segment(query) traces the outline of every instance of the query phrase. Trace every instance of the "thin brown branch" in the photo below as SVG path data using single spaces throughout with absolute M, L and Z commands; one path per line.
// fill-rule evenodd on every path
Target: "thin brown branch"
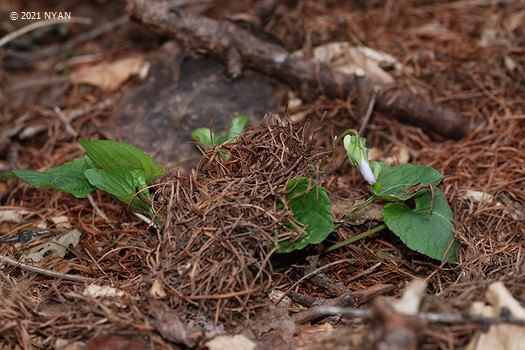
M 505 315 L 494 317 L 488 317 L 466 313 L 456 314 L 432 313 L 420 312 L 413 315 L 420 319 L 434 323 L 460 324 L 473 323 L 487 327 L 491 325 L 504 323 L 525 326 L 525 320 L 516 318 L 511 315 Z M 373 313 L 372 310 L 359 308 L 332 306 L 318 306 L 317 312 L 320 317 L 324 317 L 343 314 L 344 316 L 349 318 L 356 317 L 372 317 Z
M 324 301 L 319 305 L 313 306 L 307 310 L 301 312 L 292 316 L 296 323 L 303 323 L 315 320 L 326 316 L 325 309 L 331 307 L 338 307 L 342 309 L 347 306 L 351 306 L 355 307 L 370 301 L 379 295 L 385 294 L 394 291 L 394 285 L 388 285 L 381 284 L 359 291 L 346 293 L 336 298 Z
M 16 267 L 32 272 L 38 273 L 46 276 L 78 282 L 92 282 L 96 280 L 94 278 L 78 276 L 79 275 L 73 275 L 47 269 L 24 263 L 10 258 L 4 255 L 0 254 L 0 261 L 10 265 Z

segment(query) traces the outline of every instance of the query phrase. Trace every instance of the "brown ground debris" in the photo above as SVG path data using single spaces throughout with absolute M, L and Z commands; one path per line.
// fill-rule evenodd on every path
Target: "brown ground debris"
M 296 238 L 297 233 L 285 227 L 284 223 L 292 218 L 289 209 L 277 209 L 277 204 L 282 201 L 286 184 L 291 178 L 316 177 L 322 158 L 327 152 L 313 146 L 309 138 L 311 131 L 304 127 L 298 129 L 272 116 L 264 124 L 243 134 L 236 142 L 219 147 L 207 152 L 201 162 L 202 172 L 195 172 L 188 178 L 183 178 L 176 172 L 171 172 L 162 177 L 153 202 L 154 206 L 160 206 L 159 214 L 166 219 L 159 255 L 162 262 L 156 269 L 155 276 L 161 280 L 170 299 L 170 306 L 175 307 L 182 303 L 203 307 L 207 310 L 216 310 L 215 315 L 223 321 L 228 320 L 226 311 L 237 312 L 254 308 L 247 303 L 255 297 L 266 295 L 272 285 L 272 271 L 269 259 L 279 241 Z M 223 162 L 223 154 L 229 154 L 228 160 Z
M 293 256 L 280 270 L 272 269 L 267 260 L 278 237 L 274 236 L 289 213 L 274 208 L 289 177 L 316 176 L 333 195 L 358 201 L 366 197 L 366 187 L 359 173 L 348 164 L 342 149 L 336 150 L 321 174 L 316 165 L 341 130 L 360 127 L 354 90 L 343 99 L 320 96 L 299 87 L 295 94 L 304 100 L 298 111 L 321 127 L 313 140 L 294 127 L 273 124 L 248 132 L 239 142 L 206 153 L 198 169 L 186 178 L 171 170 L 155 187 L 154 206 L 167 220 L 163 231 L 157 231 L 138 221 L 110 197 L 96 191 L 91 202 L 48 190 L 37 190 L 15 181 L 0 181 L 0 209 L 25 210 L 18 223 L 2 223 L 0 237 L 7 237 L 46 223 L 54 233 L 61 232 L 50 219 L 63 215 L 83 232 L 80 244 L 59 261 L 48 261 L 44 267 L 66 269 L 69 274 L 96 279 L 98 284 L 115 287 L 124 292 L 122 297 L 95 298 L 83 294 L 87 284 L 51 277 L 4 264 L 0 268 L 0 347 L 12 349 L 59 348 L 75 342 L 83 347 L 121 339 L 157 349 L 175 349 L 175 343 L 193 347 L 201 338 L 219 333 L 222 320 L 241 325 L 262 303 L 268 289 L 291 290 L 314 301 L 331 300 L 334 296 L 304 276 L 310 267 L 303 256 Z M 407 282 L 418 276 L 429 281 L 421 311 L 457 314 L 468 310 L 473 302 L 483 300 L 486 287 L 493 281 L 503 281 L 516 300 L 525 301 L 525 264 L 523 238 L 525 234 L 525 12 L 521 1 L 342 1 L 314 1 L 283 1 L 260 27 L 288 51 L 302 49 L 307 55 L 318 45 L 341 40 L 390 53 L 402 63 L 405 70 L 394 76 L 397 89 L 438 104 L 448 104 L 469 120 L 469 134 L 457 142 L 433 132 L 402 124 L 384 111 L 374 111 L 366 129 L 367 145 L 379 150 L 379 158 L 398 148 L 407 148 L 411 163 L 430 165 L 447 176 L 440 187 L 453 210 L 461 250 L 458 265 L 444 265 L 406 248 L 399 239 L 385 230 L 366 239 L 320 257 L 315 267 L 353 293 L 387 284 L 394 287 L 393 296 L 400 296 Z M 90 8 L 94 22 L 116 19 L 112 28 L 73 45 L 84 61 L 71 62 L 61 46 L 51 54 L 37 48 L 63 43 L 62 37 L 48 33 L 33 51 L 20 52 L 14 47 L 2 47 L 0 130 L 0 169 L 48 169 L 84 155 L 76 140 L 104 138 L 114 125 L 114 110 L 123 91 L 141 83 L 133 77 L 118 91 L 109 93 L 90 86 L 60 82 L 42 86 L 41 76 L 57 77 L 81 66 L 125 57 L 133 53 L 155 53 L 164 39 L 124 19 L 124 2 L 99 2 L 105 12 L 85 1 L 79 9 Z M 373 323 L 359 317 L 350 319 L 330 318 L 303 328 L 297 340 L 310 349 L 371 349 L 375 336 Z M 422 330 L 421 349 L 463 349 L 479 326 L 471 323 L 453 324 L 431 324 Z M 218 20 L 251 8 L 253 0 L 216 6 L 208 2 L 189 6 L 189 10 Z M 374 225 L 366 221 L 354 226 L 343 226 L 328 238 L 327 246 L 368 230 Z M 2 243 L 0 253 L 19 261 L 29 247 Z M 0 11 L 5 19 L 16 5 L 24 1 L 0 2 Z M 24 24 L 11 22 L 1 29 L 3 35 Z M 183 323 L 186 334 L 177 334 L 169 325 Z M 78 37 L 85 28 L 71 26 L 70 36 Z M 230 152 L 231 158 L 222 165 L 220 151 Z M 200 50 L 189 48 L 188 56 L 199 56 Z M 300 306 L 291 303 L 286 311 L 295 312 Z M 489 195 L 477 200 L 470 191 Z M 61 117 L 54 110 L 60 105 Z

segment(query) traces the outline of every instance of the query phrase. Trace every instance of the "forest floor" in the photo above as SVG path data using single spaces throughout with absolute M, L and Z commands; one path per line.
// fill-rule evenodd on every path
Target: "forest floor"
M 57 6 L 54 1 L 7 0 L 1 3 L 0 55 L 0 172 L 16 169 L 45 170 L 85 155 L 77 140 L 111 139 L 133 143 L 171 171 L 150 189 L 168 220 L 158 229 L 140 220 L 114 199 L 98 191 L 83 199 L 49 189 L 36 189 L 14 179 L 0 179 L 0 240 L 16 239 L 0 244 L 0 349 L 125 349 L 230 348 L 379 349 L 384 342 L 392 348 L 455 349 L 493 344 L 489 329 L 516 344 L 498 343 L 498 348 L 517 349 L 525 340 L 523 325 L 509 325 L 508 308 L 514 318 L 524 317 L 525 289 L 525 144 L 525 8 L 522 1 L 472 0 L 450 1 L 259 1 L 232 2 L 188 1 L 180 9 L 141 17 L 141 1 L 66 1 Z M 382 218 L 371 209 L 362 219 L 336 229 L 323 243 L 283 257 L 271 251 L 276 223 L 258 211 L 277 213 L 273 199 L 290 176 L 317 176 L 331 197 L 335 221 L 367 196 L 368 186 L 347 158 L 342 146 L 333 152 L 323 173 L 308 174 L 307 165 L 320 159 L 344 129 L 361 129 L 374 160 L 428 165 L 447 175 L 440 186 L 454 214 L 455 236 L 460 245 L 456 265 L 438 261 L 407 248 L 399 238 L 387 229 L 327 254 L 320 254 L 324 248 L 375 227 Z M 288 52 L 301 51 L 305 60 L 313 59 L 314 49 L 333 42 L 345 54 L 322 62 L 349 69 L 350 47 L 365 47 L 390 55 L 396 62 L 376 64 L 359 55 L 352 58 L 374 66 L 366 73 L 391 94 L 380 91 L 369 121 L 362 122 L 363 111 L 371 100 L 354 86 L 323 85 L 326 77 L 314 69 L 312 81 L 293 67 L 284 72 L 262 59 L 266 46 L 253 47 L 254 57 L 236 59 L 236 51 L 207 39 L 196 40 L 196 33 L 208 29 L 202 21 L 192 28 L 189 17 L 228 23 L 252 37 Z M 199 127 L 209 127 L 221 134 L 228 129 L 231 118 L 249 114 L 255 127 L 237 151 L 245 167 L 223 164 L 217 150 L 204 154 L 191 141 L 190 132 Z M 401 298 L 410 282 L 422 278 L 427 285 L 416 316 L 388 309 L 390 298 Z M 215 251 L 207 251 L 214 233 L 230 227 L 252 228 L 257 236 L 222 242 Z M 312 305 L 350 306 L 365 314 L 340 316 L 315 315 Z M 284 165 L 262 184 L 259 178 L 273 158 L 261 158 L 261 144 Z M 480 322 L 466 316 L 477 302 L 493 304 L 496 311 Z M 161 26 L 163 16 L 177 16 L 190 29 L 175 33 Z M 49 13 L 74 19 L 46 24 L 43 17 Z M 263 118 L 267 112 L 290 121 L 288 127 Z M 222 338 L 228 345 L 217 345 L 220 334 L 240 334 L 242 338 Z M 24 231 L 41 232 L 27 242 L 20 238 Z M 432 107 L 419 112 L 411 97 Z M 41 25 L 24 34 L 16 31 L 32 23 Z M 240 173 L 250 168 L 250 175 L 228 178 L 235 169 Z M 240 252 L 246 255 L 240 267 L 232 263 Z M 423 318 L 428 312 L 443 317 L 438 321 Z M 191 198 L 185 205 L 172 204 L 173 199 Z M 248 199 L 254 193 L 262 199 L 259 204 Z M 28 11 L 42 19 L 25 20 Z M 271 300 L 283 299 L 277 308 Z

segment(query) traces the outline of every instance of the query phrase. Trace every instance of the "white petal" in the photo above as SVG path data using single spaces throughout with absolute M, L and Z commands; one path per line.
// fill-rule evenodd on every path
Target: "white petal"
M 365 159 L 361 159 L 361 163 L 359 169 L 363 176 L 366 181 L 371 185 L 375 184 L 376 180 L 373 172 L 371 168 L 369 163 Z

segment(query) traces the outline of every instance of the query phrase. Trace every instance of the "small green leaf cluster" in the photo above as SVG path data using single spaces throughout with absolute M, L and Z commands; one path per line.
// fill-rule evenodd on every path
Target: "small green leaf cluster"
M 220 135 L 216 134 L 208 128 L 199 128 L 193 131 L 191 135 L 192 139 L 208 147 L 204 149 L 210 149 L 215 146 L 221 145 L 228 141 L 230 142 L 234 142 L 236 137 L 243 133 L 248 126 L 250 125 L 251 121 L 249 116 L 239 116 L 232 119 L 228 136 Z M 230 157 L 226 152 L 221 152 L 221 155 L 225 161 Z
M 293 242 L 288 240 L 280 243 L 279 253 L 285 253 L 304 248 L 309 244 L 316 244 L 322 242 L 334 229 L 330 200 L 325 190 L 322 186 L 316 184 L 315 180 L 307 178 L 297 178 L 289 181 L 286 186 L 285 193 L 286 191 L 285 199 L 292 212 L 293 218 L 292 222 L 287 222 L 285 226 L 303 233 L 303 235 Z M 232 120 L 228 136 L 218 135 L 214 133 L 208 128 L 197 128 L 191 135 L 194 140 L 209 148 L 229 142 L 235 142 L 235 138 L 244 132 L 245 128 L 250 125 L 250 117 L 246 116 L 239 116 Z M 225 153 L 221 153 L 224 160 L 228 159 L 229 155 Z M 284 203 L 279 203 L 281 209 Z
M 157 180 L 166 170 L 160 167 L 153 159 L 131 144 L 107 140 L 100 140 L 86 141 L 79 138 L 79 142 L 86 152 L 85 158 L 77 158 L 58 167 L 47 169 L 42 172 L 30 170 L 19 170 L 7 171 L 0 175 L 1 178 L 17 178 L 37 188 L 50 188 L 71 194 L 78 198 L 84 198 L 90 193 L 98 189 L 106 192 L 127 206 L 138 210 L 142 210 L 152 215 L 152 208 L 138 196 L 139 191 L 147 200 L 151 199 L 147 186 Z

